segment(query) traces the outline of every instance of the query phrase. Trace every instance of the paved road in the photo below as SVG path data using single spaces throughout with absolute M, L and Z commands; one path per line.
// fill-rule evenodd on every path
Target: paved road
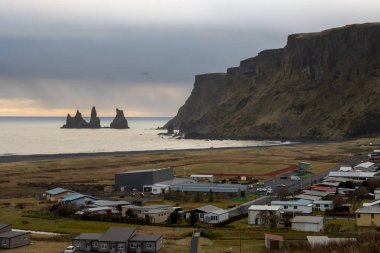
M 199 238 L 201 234 L 201 231 L 199 230 L 195 230 L 193 233 L 193 234 L 190 245 L 190 253 L 196 253 L 198 252 L 198 248 Z

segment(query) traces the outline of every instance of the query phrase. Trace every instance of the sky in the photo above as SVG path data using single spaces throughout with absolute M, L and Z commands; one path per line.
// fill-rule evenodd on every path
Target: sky
M 100 116 L 114 116 L 116 107 L 124 110 L 126 116 L 173 116 L 191 93 L 195 75 L 214 72 L 225 72 L 228 67 L 238 66 L 241 60 L 252 57 L 264 49 L 284 47 L 289 34 L 319 31 L 348 24 L 380 21 L 380 1 L 376 0 L 60 0 L 0 0 L 0 116 L 64 116 L 68 113 L 73 114 L 78 107 L 86 117 L 94 104 Z

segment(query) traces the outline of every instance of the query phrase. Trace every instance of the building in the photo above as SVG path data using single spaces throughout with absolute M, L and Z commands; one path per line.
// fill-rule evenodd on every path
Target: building
M 313 190 L 317 191 L 326 192 L 331 194 L 335 194 L 337 189 L 337 187 L 334 187 L 321 185 L 317 184 L 319 185 L 314 185 L 310 188 Z
M 125 191 L 129 192 L 135 189 L 138 191 L 143 192 L 143 185 L 151 185 L 165 181 L 172 180 L 174 177 L 174 172 L 173 168 L 163 168 L 151 169 L 141 170 L 129 171 L 115 174 L 115 189 L 121 191 Z
M 63 197 L 69 194 L 71 194 L 75 192 L 73 191 L 58 187 L 59 188 L 56 188 L 49 190 L 44 193 L 44 197 L 45 196 L 47 200 L 52 201 L 58 201 Z
M 311 164 L 307 162 L 299 162 L 298 165 L 299 170 L 302 172 L 306 172 L 310 171 L 311 167 Z
M 29 232 L 15 231 L 12 230 L 12 226 L 9 224 L 0 224 L 0 249 L 10 249 L 28 245 L 31 243 L 31 233 Z
M 374 206 L 367 206 L 369 207 L 365 207 L 357 209 L 355 213 L 356 213 L 356 225 L 359 226 L 363 226 L 370 227 L 374 226 L 375 227 L 379 227 L 380 225 L 380 207 Z
M 295 196 L 294 197 L 294 198 L 299 199 L 303 199 L 313 201 L 320 200 L 323 198 L 319 196 L 317 196 L 306 194 L 300 194 Z
M 328 177 L 333 177 L 346 178 L 354 180 L 360 180 L 358 181 L 368 180 L 369 178 L 373 178 L 378 173 L 376 172 L 372 172 L 354 171 L 345 172 L 339 171 L 330 171 Z
M 276 201 L 272 201 L 271 204 L 273 206 L 281 206 L 284 212 L 287 213 L 299 213 L 308 214 L 312 213 L 312 201 L 303 199 L 298 199 L 296 200 Z
M 361 163 L 355 166 L 354 169 L 357 170 L 368 171 L 372 171 L 376 169 L 375 163 L 369 162 L 365 162 Z
M 323 228 L 323 217 L 319 216 L 297 216 L 292 219 L 291 224 L 292 222 L 292 230 L 302 231 L 309 232 L 319 232 L 324 229 Z
M 75 205 L 79 207 L 81 206 L 85 206 L 85 205 L 93 202 L 94 201 L 98 200 L 98 198 L 78 193 L 73 193 L 63 197 L 60 201 L 62 203 L 70 203 Z
M 326 236 L 307 236 L 308 243 L 309 243 L 311 247 L 326 245 L 331 243 L 335 243 L 335 244 L 351 242 L 355 242 L 358 240 L 355 238 L 330 238 Z
M 198 181 L 203 181 L 208 180 L 206 181 L 212 182 L 214 181 L 214 177 L 213 175 L 199 174 L 193 174 L 189 177 L 192 179 Z
M 305 194 L 313 196 L 317 196 L 323 198 L 327 197 L 329 195 L 333 195 L 333 193 L 320 191 L 312 190 L 305 190 L 304 189 L 303 194 Z
M 245 196 L 247 189 L 247 185 L 237 184 L 229 184 L 195 183 L 191 184 L 188 183 L 184 184 L 172 185 L 170 194 L 174 196 L 184 193 L 189 194 L 187 195 L 195 197 L 198 193 L 213 194 L 214 198 L 219 198 L 236 197 Z
M 166 222 L 168 218 L 170 215 L 174 210 L 173 206 L 169 205 L 158 205 L 142 206 L 128 205 L 122 207 L 122 216 L 124 217 L 131 216 L 131 218 L 135 218 L 142 219 L 150 223 L 159 223 Z
M 103 234 L 95 233 L 87 234 L 89 233 L 79 235 L 73 239 L 73 244 L 77 250 L 87 252 L 105 252 L 116 253 L 137 252 L 144 253 L 157 252 L 162 248 L 163 239 L 161 235 L 137 235 L 136 228 L 132 227 L 111 227 Z
M 268 250 L 278 250 L 283 248 L 283 244 L 284 242 L 283 237 L 278 235 L 270 234 L 265 233 L 265 245 Z
M 266 212 L 270 215 L 275 214 L 279 216 L 280 217 L 282 212 L 282 208 L 281 206 L 277 206 L 259 205 L 251 205 L 248 209 L 248 224 L 254 225 L 258 225 L 263 223 L 260 213 Z
M 186 218 L 189 218 L 191 212 L 195 212 L 198 216 L 199 220 L 204 223 L 211 224 L 216 224 L 221 223 L 228 220 L 229 219 L 229 215 L 227 210 L 222 209 L 212 205 L 209 205 L 202 207 L 191 210 L 186 213 Z
M 196 182 L 192 179 L 185 178 L 181 178 L 177 177 L 170 180 L 164 181 L 150 185 L 143 185 L 143 192 L 148 195 L 150 194 L 154 195 L 161 194 L 165 194 L 169 193 L 170 189 L 173 185 L 189 183 L 193 183 Z
M 329 200 L 317 200 L 313 202 L 313 210 L 318 211 L 326 211 L 333 210 L 333 201 Z

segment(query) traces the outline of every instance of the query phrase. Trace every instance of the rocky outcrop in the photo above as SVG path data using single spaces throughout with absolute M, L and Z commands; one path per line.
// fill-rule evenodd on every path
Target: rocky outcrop
M 123 110 L 120 110 L 116 108 L 116 116 L 112 122 L 111 121 L 110 128 L 121 129 L 125 129 L 129 128 L 127 120 L 124 115 Z
M 244 139 L 288 139 L 292 140 L 319 139 L 337 140 L 347 138 L 380 133 L 380 23 L 357 24 L 315 33 L 289 35 L 286 47 L 279 49 L 261 51 L 256 57 L 241 61 L 240 66 L 228 69 L 226 73 L 196 76 L 193 92 L 178 112 L 177 116 L 167 123 L 166 127 L 171 125 L 185 133 L 186 138 L 221 138 Z
M 91 118 L 89 123 L 89 127 L 92 128 L 96 129 L 97 128 L 101 128 L 100 121 L 99 117 L 97 117 L 97 113 L 95 108 L 93 105 L 91 112 Z
M 73 117 L 72 118 L 70 114 L 67 115 L 66 124 L 61 127 L 63 128 L 89 128 L 89 123 L 84 120 L 79 110 L 77 110 L 76 115 Z

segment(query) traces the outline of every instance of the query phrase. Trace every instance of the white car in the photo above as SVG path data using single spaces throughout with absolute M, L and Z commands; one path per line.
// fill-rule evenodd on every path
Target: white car
M 68 246 L 64 251 L 64 253 L 72 253 L 76 252 L 75 247 L 73 246 Z
M 268 190 L 265 188 L 257 188 L 257 191 L 260 192 L 265 192 Z

